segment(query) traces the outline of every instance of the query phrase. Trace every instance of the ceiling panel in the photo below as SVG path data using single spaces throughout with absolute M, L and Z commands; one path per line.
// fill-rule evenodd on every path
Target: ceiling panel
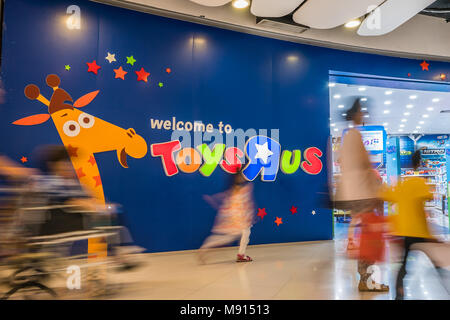
M 191 1 L 198 4 L 206 6 L 215 7 L 224 5 L 232 1 L 230 0 L 189 0 Z
M 261 17 L 271 17 L 276 18 L 285 16 L 293 12 L 298 6 L 306 0 L 281 0 L 283 1 L 275 0 L 253 0 L 251 7 L 251 13 L 256 16 Z
M 394 30 L 434 2 L 435 0 L 388 0 L 379 7 L 379 8 L 370 14 L 363 22 L 357 32 L 361 36 L 377 36 L 386 34 Z
M 368 100 L 362 103 L 363 107 L 367 107 L 368 117 L 363 119 L 367 125 L 384 125 L 388 134 L 412 134 L 416 133 L 431 134 L 450 134 L 450 113 L 440 113 L 441 110 L 450 110 L 450 92 L 441 92 L 398 89 L 341 84 L 335 84 L 335 86 L 330 88 L 330 127 L 332 136 L 341 136 L 342 130 L 349 127 L 350 123 L 345 120 L 342 114 L 349 109 L 357 97 L 362 97 Z
M 385 0 L 309 0 L 293 14 L 293 20 L 297 23 L 317 29 L 329 29 L 337 27 L 353 19 L 358 18 L 364 15 L 368 12 L 370 7 L 378 6 Z

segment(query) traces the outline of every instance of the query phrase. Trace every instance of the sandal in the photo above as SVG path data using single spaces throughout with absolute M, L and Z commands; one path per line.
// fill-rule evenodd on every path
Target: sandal
M 245 255 L 241 255 L 239 254 L 238 253 L 236 262 L 249 262 L 253 261 L 251 257 Z
M 368 287 L 366 282 L 360 281 L 358 286 L 358 290 L 361 292 L 388 292 L 389 290 L 389 286 L 384 284 L 373 283 L 373 287 L 371 288 Z

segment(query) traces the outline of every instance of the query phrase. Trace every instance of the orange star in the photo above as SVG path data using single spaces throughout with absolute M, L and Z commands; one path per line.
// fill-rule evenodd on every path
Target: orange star
M 28 161 L 27 157 L 22 156 L 24 157 L 21 158 L 21 162 L 24 163 Z
M 283 218 L 276 217 L 275 223 L 276 223 L 278 227 L 280 224 L 283 224 L 282 219 Z
M 87 175 L 83 172 L 83 168 L 81 166 L 80 168 L 76 170 L 76 173 L 79 179 L 80 179 L 85 176 Z
M 166 71 L 169 75 L 171 72 L 171 68 L 166 68 Z
M 70 157 L 77 157 L 77 152 L 78 148 L 77 147 L 73 147 L 69 144 L 67 147 L 67 151 Z
M 94 157 L 92 156 L 94 155 L 91 155 L 89 160 L 88 161 L 93 167 L 96 163 L 96 161 Z
M 292 206 L 290 210 L 292 214 L 298 213 L 297 212 L 297 208 L 298 207 Z
M 143 67 L 142 67 L 140 71 L 135 71 L 135 72 L 137 75 L 138 76 L 137 81 L 143 81 L 148 82 L 147 78 L 150 74 L 151 73 L 146 72 Z
M 128 72 L 124 71 L 121 66 L 117 69 L 112 70 L 115 72 L 115 78 L 119 78 L 123 80 L 125 80 L 124 77 Z
M 430 65 L 425 61 L 423 61 L 420 65 L 422 68 L 422 70 L 426 70 L 429 71 L 428 66 Z
M 100 176 L 94 176 L 93 179 L 94 179 L 96 183 L 95 187 L 102 185 L 101 178 Z
M 266 210 L 265 212 L 265 208 L 262 209 L 258 208 L 258 212 L 257 216 L 259 216 L 261 217 L 262 220 L 266 214 L 267 216 Z
M 88 68 L 88 72 L 91 72 L 97 75 L 98 71 L 101 67 L 100 66 L 96 64 L 96 60 L 92 60 L 94 61 L 90 63 L 88 62 L 87 61 Z

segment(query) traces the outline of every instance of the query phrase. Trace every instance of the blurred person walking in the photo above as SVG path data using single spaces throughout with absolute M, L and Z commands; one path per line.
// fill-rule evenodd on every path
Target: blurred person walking
M 205 254 L 208 249 L 224 246 L 240 239 L 240 244 L 236 262 L 249 262 L 253 259 L 245 254 L 254 220 L 253 185 L 245 180 L 242 174 L 242 169 L 232 176 L 232 182 L 230 187 L 223 195 L 224 199 L 219 207 L 212 233 L 204 242 L 199 250 L 198 257 L 201 262 L 205 263 Z M 215 197 L 222 196 L 220 194 Z
M 351 107 L 346 113 L 346 121 L 352 121 L 353 125 L 345 134 L 340 152 L 340 156 L 339 160 L 341 169 L 341 176 L 337 184 L 335 199 L 335 204 L 338 209 L 350 210 L 351 214 L 351 222 L 348 232 L 348 251 L 357 249 L 357 245 L 354 241 L 355 225 L 361 220 L 362 214 L 371 213 L 380 206 L 380 199 L 378 199 L 378 195 L 380 187 L 380 181 L 373 169 L 369 159 L 369 156 L 364 146 L 361 134 L 359 130 L 354 127 L 363 125 L 363 114 L 360 99 L 356 99 Z M 358 259 L 358 272 L 360 275 L 360 280 L 358 286 L 359 291 L 388 291 L 389 287 L 383 284 L 375 283 L 371 287 L 367 286 L 372 274 L 369 270 L 373 262 Z
M 392 188 L 385 188 L 381 193 L 382 198 L 387 201 L 397 204 L 396 209 L 396 214 L 389 217 L 392 228 L 392 235 L 396 236 L 401 238 L 403 243 L 403 260 L 396 279 L 396 300 L 402 300 L 404 297 L 403 280 L 406 275 L 406 266 L 409 253 L 413 244 L 425 242 L 437 242 L 433 238 L 428 227 L 424 203 L 428 200 L 432 200 L 433 196 L 424 178 L 420 177 L 409 177 L 400 180 L 396 186 Z M 419 149 L 412 155 L 412 160 L 414 171 L 419 169 L 421 162 L 421 155 Z

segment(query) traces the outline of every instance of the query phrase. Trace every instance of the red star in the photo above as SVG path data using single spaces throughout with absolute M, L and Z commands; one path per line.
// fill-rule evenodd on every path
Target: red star
M 115 78 L 119 78 L 123 80 L 125 80 L 124 78 L 125 74 L 129 73 L 125 71 L 124 71 L 121 66 L 117 69 L 113 69 L 113 70 L 115 73 Z
M 94 179 L 96 184 L 95 187 L 102 185 L 101 178 L 100 176 L 94 176 L 93 179 Z
M 67 147 L 67 151 L 70 157 L 77 157 L 77 152 L 78 148 L 77 147 L 73 147 L 69 144 Z
M 94 157 L 92 156 L 94 155 L 91 155 L 89 161 L 88 159 L 88 163 L 90 163 L 93 167 L 96 163 L 96 161 Z
M 290 210 L 292 214 L 298 213 L 297 212 L 297 208 L 298 207 L 292 206 Z
M 96 64 L 96 60 L 92 60 L 94 61 L 90 63 L 88 61 L 87 64 L 89 68 L 88 67 L 88 72 L 92 72 L 97 75 L 98 71 L 101 67 L 100 66 Z
M 259 216 L 261 217 L 262 220 L 266 214 L 267 216 L 266 210 L 265 212 L 265 208 L 262 209 L 258 208 L 258 211 L 257 216 Z
M 171 68 L 166 68 L 166 71 L 169 75 L 171 72 Z
M 280 224 L 283 224 L 282 219 L 283 218 L 276 217 L 275 223 L 276 223 L 278 227 Z
M 140 71 L 135 71 L 135 72 L 137 75 L 138 76 L 137 81 L 143 81 L 148 82 L 147 77 L 151 74 L 147 72 L 146 72 L 142 66 Z
M 21 158 L 21 162 L 24 163 L 28 161 L 27 157 L 22 156 L 24 157 Z
M 80 168 L 76 170 L 76 173 L 79 179 L 80 179 L 85 176 L 87 175 L 83 172 L 83 168 L 81 166 Z
M 425 61 L 423 61 L 420 65 L 422 68 L 422 70 L 426 70 L 429 71 L 428 66 L 430 65 Z

